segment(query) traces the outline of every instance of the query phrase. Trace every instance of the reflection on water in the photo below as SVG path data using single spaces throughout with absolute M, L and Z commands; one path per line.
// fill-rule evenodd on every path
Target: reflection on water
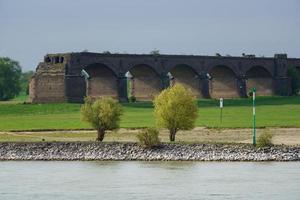
M 0 200 L 11 199 L 47 199 L 54 199 L 58 200 L 63 199 L 120 199 L 299 199 L 300 195 L 299 187 L 300 185 L 300 162 L 294 162 L 287 163 L 269 162 L 256 163 L 246 162 L 130 162 L 60 162 L 56 161 L 44 162 L 39 162 L 10 161 L 6 162 L 0 162 Z

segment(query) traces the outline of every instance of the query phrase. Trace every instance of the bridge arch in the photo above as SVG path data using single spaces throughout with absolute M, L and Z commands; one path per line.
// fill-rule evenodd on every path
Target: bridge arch
M 272 77 L 272 75 L 267 69 L 262 66 L 252 66 L 246 73 L 246 88 L 248 93 L 254 86 L 256 88 L 257 94 L 257 95 L 262 96 L 270 96 L 274 94 L 274 81 Z
M 240 97 L 237 87 L 237 76 L 233 70 L 229 67 L 225 65 L 217 65 L 212 68 L 209 72 L 210 79 L 209 84 L 209 89 L 210 97 L 213 98 L 233 98 Z
M 252 63 L 249 62 L 243 65 L 243 74 L 246 74 L 248 71 L 253 69 L 253 67 L 261 68 L 263 70 L 273 77 L 274 77 L 274 71 L 273 66 L 270 66 L 270 62 L 254 61 L 250 62 Z
M 91 96 L 93 98 L 104 97 L 106 96 L 114 98 L 118 98 L 118 82 L 117 75 L 111 68 L 106 65 L 102 63 L 96 63 L 88 65 L 84 69 L 86 70 L 90 77 L 87 82 L 86 93 L 87 96 Z
M 155 70 L 154 68 L 149 65 L 145 64 L 138 64 L 129 68 L 127 75 L 129 72 L 130 76 L 128 79 L 129 83 L 129 87 L 128 92 L 129 90 L 129 96 L 133 96 L 135 97 L 137 101 L 148 101 L 153 100 L 155 96 L 159 94 L 159 93 L 163 88 L 162 80 L 160 76 Z
M 196 96 L 198 98 L 202 98 L 201 85 L 199 74 L 195 71 L 195 69 L 189 65 L 185 64 L 178 64 L 171 68 L 170 73 L 171 77 L 172 77 L 171 81 L 171 85 L 177 84 L 181 84 L 182 85 L 188 89 L 191 90 L 192 94 Z

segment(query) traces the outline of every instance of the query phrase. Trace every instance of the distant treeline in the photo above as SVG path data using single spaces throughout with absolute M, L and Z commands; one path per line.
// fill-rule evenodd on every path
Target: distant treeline
M 32 76 L 34 72 L 32 71 L 26 72 L 22 72 L 22 69 L 19 63 L 19 62 L 7 57 L 0 57 L 0 100 L 5 101 L 9 100 L 14 98 L 21 93 L 26 94 L 30 93 L 29 92 L 29 81 Z

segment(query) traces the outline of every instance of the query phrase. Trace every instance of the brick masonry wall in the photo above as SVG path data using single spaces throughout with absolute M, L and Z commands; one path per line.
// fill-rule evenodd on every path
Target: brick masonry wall
M 32 78 L 31 79 L 29 83 L 29 100 L 30 102 L 34 102 L 36 99 L 36 94 L 37 96 L 36 90 L 36 86 L 35 88 L 36 83 L 36 79 L 34 77 Z
M 64 102 L 66 101 L 65 90 L 65 68 L 63 64 L 47 65 L 43 63 L 38 66 L 38 69 L 36 73 L 30 82 L 30 101 L 34 103 L 36 102 L 40 103 L 55 102 Z
M 162 81 L 158 74 L 157 74 L 150 68 L 146 66 L 138 66 L 129 71 L 131 73 L 133 77 L 132 84 L 132 95 L 135 96 L 137 101 L 146 101 L 153 100 L 155 96 L 159 94 L 162 89 Z
M 176 67 L 171 71 L 171 75 L 172 75 L 174 79 L 171 82 L 172 86 L 174 84 L 182 84 L 185 88 L 189 89 L 192 93 L 194 95 L 198 98 L 200 98 L 203 96 L 201 91 L 202 85 L 201 87 L 199 76 L 192 70 L 187 67 L 183 66 L 181 67 Z
M 259 96 L 269 96 L 274 95 L 274 92 L 273 87 L 274 87 L 273 83 L 273 79 L 271 78 L 261 78 L 257 77 L 259 78 L 248 78 L 247 82 L 246 80 L 247 91 L 250 91 L 254 86 L 256 89 L 258 97 Z
M 210 81 L 209 86 L 210 94 L 211 98 L 235 98 L 239 97 L 239 94 L 237 88 L 237 79 L 235 75 L 231 70 L 226 67 L 220 66 L 218 66 L 213 69 L 211 73 L 212 80 Z
M 162 84 L 160 79 L 158 78 L 160 77 L 135 77 L 137 78 L 133 78 L 133 85 L 132 83 L 133 91 L 132 93 L 134 97 L 135 96 L 137 101 L 146 101 L 153 100 L 155 96 L 159 94 L 161 90 Z
M 90 96 L 94 98 L 103 97 L 107 97 L 118 98 L 118 87 L 117 78 L 115 74 L 110 70 L 106 67 L 102 65 L 98 65 L 96 64 L 91 66 L 87 69 L 87 70 L 91 78 L 88 80 L 87 89 L 87 96 Z
M 89 80 L 88 81 L 87 91 L 87 95 L 92 97 L 94 98 L 107 96 L 106 97 L 118 98 L 118 94 L 117 81 L 116 77 L 111 76 L 109 77 L 94 77 Z
M 246 73 L 247 78 L 246 83 L 247 88 L 247 92 L 251 90 L 254 86 L 256 89 L 258 97 L 259 96 L 269 96 L 274 95 L 274 82 L 270 73 L 264 69 L 260 67 L 254 67 Z

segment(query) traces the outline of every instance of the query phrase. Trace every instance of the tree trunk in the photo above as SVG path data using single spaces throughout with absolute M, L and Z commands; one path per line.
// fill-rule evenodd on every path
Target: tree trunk
M 176 130 L 170 130 L 170 133 L 169 138 L 171 142 L 174 142 L 175 140 Z
M 105 130 L 103 129 L 98 129 L 97 131 L 98 135 L 96 141 L 103 141 L 105 133 Z

